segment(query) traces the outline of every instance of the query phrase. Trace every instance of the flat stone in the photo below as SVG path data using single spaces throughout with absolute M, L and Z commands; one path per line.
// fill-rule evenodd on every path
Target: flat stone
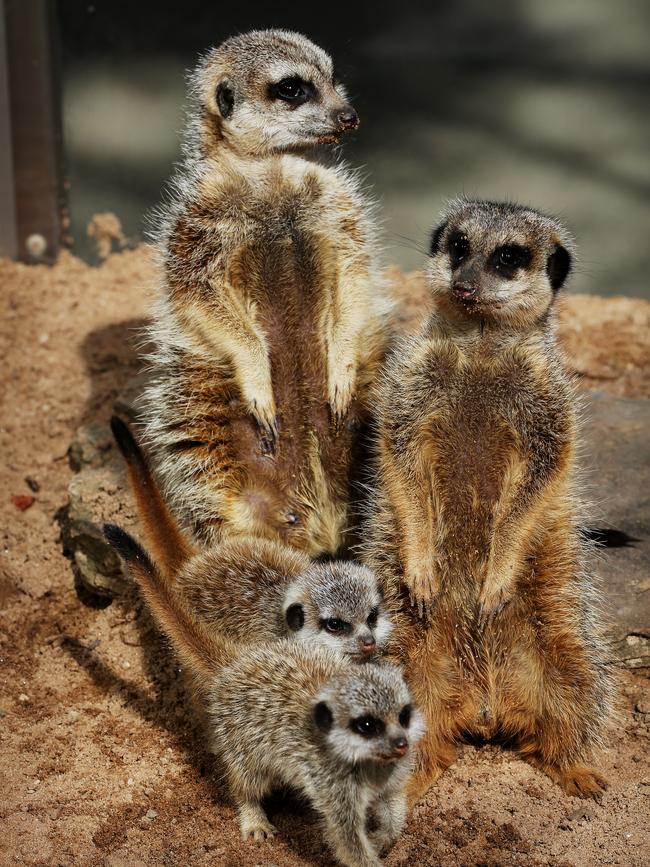
M 588 394 L 583 422 L 584 453 L 581 462 L 584 469 L 587 495 L 591 504 L 589 526 L 620 530 L 637 540 L 625 547 L 603 549 L 596 568 L 602 578 L 607 610 L 613 624 L 612 634 L 615 656 L 628 667 L 636 669 L 650 667 L 650 412 L 650 400 L 622 398 L 596 392 Z

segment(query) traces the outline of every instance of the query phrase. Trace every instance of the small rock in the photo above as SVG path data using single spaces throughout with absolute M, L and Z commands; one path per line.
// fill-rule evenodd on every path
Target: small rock
M 152 820 L 158 817 L 158 812 L 153 809 L 149 809 L 146 814 L 146 818 Z
M 582 806 L 568 814 L 567 819 L 572 822 L 574 821 L 585 820 L 590 821 L 595 817 L 591 810 L 583 806 Z
M 18 697 L 18 701 L 23 704 L 26 704 L 30 702 L 30 698 L 27 694 L 21 693 Z
M 154 793 L 154 789 L 150 787 L 148 787 L 144 789 L 144 793 L 146 797 L 151 797 Z
M 11 495 L 11 501 L 14 506 L 22 512 L 24 512 L 30 508 L 33 504 L 35 502 L 35 498 L 30 495 L 23 494 L 19 495 Z
M 131 667 L 131 663 L 127 660 L 123 660 L 121 664 L 122 668 L 125 669 L 125 670 L 130 668 Z
M 25 482 L 32 492 L 36 493 L 40 491 L 40 484 L 37 480 L 30 476 L 25 477 Z

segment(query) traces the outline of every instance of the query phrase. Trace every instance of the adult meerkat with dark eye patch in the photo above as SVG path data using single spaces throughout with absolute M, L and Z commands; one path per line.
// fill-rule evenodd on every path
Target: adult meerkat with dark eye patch
M 152 328 L 154 381 L 147 391 L 147 434 L 167 497 L 186 528 L 200 541 L 213 541 L 225 534 L 277 538 L 314 555 L 337 552 L 345 530 L 355 432 L 365 419 L 367 388 L 382 353 L 387 303 L 376 268 L 375 233 L 356 177 L 340 165 L 327 167 L 308 155 L 317 146 L 335 142 L 359 121 L 333 71 L 331 57 L 300 34 L 270 29 L 233 37 L 206 55 L 190 79 L 191 104 L 183 165 L 175 182 L 158 240 L 164 278 Z
M 370 512 L 365 561 L 377 571 L 397 621 L 395 636 L 415 698 L 424 713 L 428 729 L 411 792 L 414 798 L 423 793 L 453 758 L 455 742 L 467 734 L 504 739 L 573 795 L 598 795 L 607 784 L 599 772 L 588 766 L 610 716 L 614 689 L 603 641 L 593 580 L 586 570 L 587 547 L 576 523 L 580 506 L 575 484 L 576 398 L 559 356 L 554 335 L 553 302 L 571 267 L 571 247 L 565 230 L 556 221 L 518 205 L 459 200 L 452 203 L 433 237 L 427 277 L 436 308 L 419 333 L 402 341 L 390 359 L 377 393 L 377 486 Z
M 117 443 L 126 461 L 129 478 L 140 518 L 159 571 L 172 589 L 180 595 L 199 620 L 237 642 L 249 644 L 292 638 L 331 647 L 358 660 L 367 660 L 384 651 L 392 629 L 379 590 L 376 577 L 368 567 L 348 561 L 312 562 L 304 552 L 272 540 L 245 538 L 228 539 L 206 550 L 196 550 L 186 538 L 171 514 L 150 470 L 147 460 L 128 427 L 121 419 L 113 417 L 111 426 Z
M 379 852 L 392 844 L 400 833 L 406 814 L 405 786 L 410 769 L 410 746 L 417 742 L 422 730 L 421 718 L 413 706 L 400 669 L 391 665 L 357 665 L 333 650 L 303 642 L 288 641 L 242 649 L 213 631 L 208 632 L 170 589 L 140 546 L 118 527 L 107 526 L 106 535 L 128 565 L 156 619 L 190 674 L 207 710 L 212 750 L 220 759 L 238 815 L 243 839 L 262 840 L 276 833 L 262 809 L 261 800 L 275 787 L 290 786 L 306 796 L 320 817 L 327 842 L 340 862 L 349 867 L 379 867 Z M 373 833 L 366 832 L 371 813 L 378 827 Z

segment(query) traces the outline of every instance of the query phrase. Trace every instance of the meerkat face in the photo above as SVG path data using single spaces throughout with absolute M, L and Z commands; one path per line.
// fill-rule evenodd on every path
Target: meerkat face
M 546 314 L 571 268 L 570 240 L 566 231 L 558 222 L 523 206 L 479 201 L 456 200 L 447 210 L 444 221 L 433 233 L 427 277 L 438 308 L 445 317 L 455 321 L 472 319 L 524 329 L 535 324 Z
M 207 55 L 195 74 L 192 86 L 204 113 L 202 138 L 207 139 L 204 148 L 210 150 L 210 137 L 242 155 L 260 156 L 338 142 L 343 133 L 357 128 L 359 120 L 334 72 L 330 56 L 299 33 L 277 30 L 252 32 L 231 38 Z
M 357 660 L 368 660 L 383 650 L 392 629 L 392 625 L 387 615 L 374 573 L 366 567 L 349 561 L 333 561 L 326 563 L 316 563 L 289 588 L 284 603 L 284 619 L 289 632 L 297 638 L 336 649 Z
M 312 711 L 314 724 L 325 739 L 331 752 L 338 760 L 350 765 L 356 765 L 368 762 L 386 764 L 396 763 L 403 759 L 422 736 L 424 729 L 423 717 L 412 704 L 410 694 L 400 669 L 394 666 L 370 664 L 358 667 L 357 672 L 329 683 L 315 701 Z

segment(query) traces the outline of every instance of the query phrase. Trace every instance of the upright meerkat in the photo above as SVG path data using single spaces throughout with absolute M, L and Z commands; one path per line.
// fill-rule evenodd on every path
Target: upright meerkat
M 304 37 L 284 30 L 256 31 L 230 38 L 203 58 L 190 80 L 190 107 L 184 158 L 157 236 L 163 279 L 152 327 L 154 380 L 146 392 L 147 434 L 166 495 L 186 528 L 200 541 L 216 541 L 223 533 L 280 539 L 313 555 L 338 551 L 346 525 L 350 466 L 356 440 L 355 433 L 365 417 L 367 389 L 383 350 L 387 303 L 377 271 L 374 228 L 356 176 L 340 165 L 324 166 L 313 153 L 318 146 L 338 142 L 343 133 L 358 127 L 358 118 L 333 70 L 331 57 Z
M 168 509 L 143 453 L 126 424 L 114 416 L 111 425 L 117 443 L 126 461 L 129 478 L 140 518 L 160 574 L 203 623 L 239 643 L 254 644 L 287 638 L 294 638 L 334 648 L 358 660 L 368 660 L 384 650 L 392 629 L 378 586 L 376 577 L 368 567 L 345 560 L 315 563 L 302 551 L 272 540 L 249 538 L 228 539 L 205 550 L 196 550 L 186 538 Z
M 571 267 L 570 241 L 560 223 L 522 206 L 458 200 L 452 203 L 433 237 L 427 277 L 436 308 L 418 334 L 403 340 L 389 360 L 377 393 L 377 485 L 370 511 L 364 561 L 376 569 L 397 619 L 395 636 L 416 702 L 424 712 L 428 730 L 410 793 L 419 797 L 454 758 L 454 744 L 466 734 L 503 739 L 573 795 L 598 795 L 607 784 L 599 772 L 588 765 L 610 715 L 614 687 L 600 630 L 597 593 L 585 566 L 586 544 L 578 528 L 579 502 L 575 486 L 576 398 L 555 344 L 553 302 Z
M 195 689 L 206 705 L 211 732 L 211 748 L 221 761 L 238 814 L 242 837 L 258 841 L 275 834 L 260 802 L 274 787 L 289 786 L 307 797 L 321 818 L 327 842 L 340 862 L 349 867 L 379 867 L 379 852 L 393 843 L 401 831 L 406 815 L 405 786 L 411 766 L 410 748 L 420 737 L 422 725 L 418 711 L 414 709 L 400 669 L 391 665 L 357 665 L 331 649 L 302 642 L 287 641 L 241 649 L 214 631 L 208 632 L 173 593 L 140 546 L 119 528 L 108 526 L 105 533 L 128 564 L 158 622 L 194 680 Z M 375 832 L 367 834 L 368 819 L 371 812 L 378 826 Z

